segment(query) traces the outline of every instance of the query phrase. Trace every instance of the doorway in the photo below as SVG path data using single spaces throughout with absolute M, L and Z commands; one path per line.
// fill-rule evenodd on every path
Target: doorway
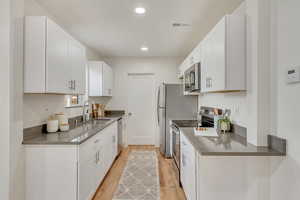
M 128 92 L 127 96 L 128 108 L 128 118 L 127 131 L 128 135 L 127 137 L 129 145 L 155 145 L 156 138 L 155 129 L 155 83 L 154 74 L 150 73 L 148 74 L 128 74 Z

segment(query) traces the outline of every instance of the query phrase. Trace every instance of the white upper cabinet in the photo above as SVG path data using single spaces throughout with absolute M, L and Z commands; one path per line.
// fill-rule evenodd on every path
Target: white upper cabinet
M 113 92 L 112 90 L 113 88 L 113 71 L 111 67 L 104 62 L 100 61 L 92 61 L 88 63 L 89 73 L 89 96 L 112 96 Z
M 246 57 L 245 34 L 245 16 L 227 15 L 212 29 L 202 42 L 201 76 L 201 92 L 215 92 L 238 91 L 246 90 Z
M 231 15 L 225 15 L 218 23 L 197 46 L 182 63 L 179 67 L 179 78 L 183 77 L 185 71 L 195 63 L 201 63 L 201 93 L 206 92 L 219 92 L 242 91 L 246 90 L 246 21 L 245 16 Z
M 81 44 L 77 41 L 73 39 L 74 40 L 70 40 L 69 47 L 70 59 L 72 71 L 72 76 L 74 91 L 77 94 L 85 94 L 86 86 L 86 70 L 87 62 L 85 48 L 83 48 Z
M 29 16 L 25 18 L 25 54 L 24 77 L 24 93 L 45 93 L 68 94 L 85 94 L 85 72 L 86 64 L 85 47 L 73 38 L 54 22 L 45 16 Z
M 56 24 L 52 21 L 46 18 L 45 17 L 46 23 L 46 36 L 45 34 L 46 42 L 46 48 L 42 51 L 46 52 L 46 58 L 45 62 L 46 72 L 46 92 L 53 93 L 63 93 L 67 94 L 72 92 L 71 83 L 72 78 L 71 75 L 69 59 L 68 55 L 69 37 L 67 33 Z M 28 66 L 28 70 L 30 70 L 30 66 Z M 34 25 L 39 26 L 39 23 Z M 36 84 L 42 84 L 41 82 Z M 30 59 L 35 59 L 33 58 L 27 58 Z M 41 29 L 44 27 L 40 27 Z M 27 45 L 27 43 L 24 44 Z

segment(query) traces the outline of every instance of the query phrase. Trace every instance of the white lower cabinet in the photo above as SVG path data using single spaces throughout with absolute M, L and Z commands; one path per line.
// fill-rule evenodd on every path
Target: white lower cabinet
M 270 194 L 268 189 L 269 187 L 270 171 L 269 167 L 270 157 L 260 156 L 204 156 L 197 153 L 197 166 L 196 164 L 197 172 L 197 179 L 196 183 L 197 187 L 197 200 L 216 200 L 220 199 L 225 200 L 264 200 L 269 199 Z
M 181 162 L 181 181 L 187 200 L 254 200 L 264 200 L 269 199 L 269 178 L 271 172 L 269 171 L 270 157 L 260 156 L 221 156 L 203 155 L 198 152 L 190 142 L 185 135 L 181 133 L 180 138 Z
M 91 200 L 101 182 L 110 168 L 117 155 L 117 122 L 113 123 L 80 145 L 25 145 L 26 180 L 26 200 Z
M 183 134 L 180 135 L 181 159 L 181 181 L 187 200 L 196 200 L 196 161 L 195 150 L 192 145 Z

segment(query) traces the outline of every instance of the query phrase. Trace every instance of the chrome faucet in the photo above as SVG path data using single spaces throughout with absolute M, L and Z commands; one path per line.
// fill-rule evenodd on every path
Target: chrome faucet
M 85 102 L 84 100 L 83 107 L 83 111 L 82 116 L 83 120 L 83 124 L 86 124 L 89 120 L 87 118 L 87 114 L 90 114 L 86 112 L 88 111 L 87 110 L 91 107 L 90 106 L 91 101 L 90 100 L 86 100 Z

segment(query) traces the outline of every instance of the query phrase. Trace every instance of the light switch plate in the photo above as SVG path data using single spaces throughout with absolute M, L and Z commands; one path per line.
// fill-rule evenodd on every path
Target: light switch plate
M 300 82 L 300 66 L 295 67 L 291 68 L 286 71 L 287 83 L 292 84 L 290 83 L 295 83 Z

